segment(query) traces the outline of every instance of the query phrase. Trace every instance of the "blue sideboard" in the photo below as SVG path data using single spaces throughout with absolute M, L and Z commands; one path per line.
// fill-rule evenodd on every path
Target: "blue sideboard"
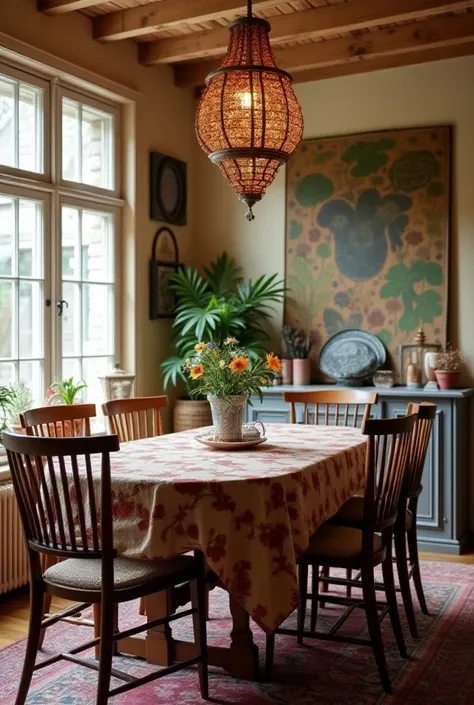
M 428 401 L 437 404 L 437 414 L 423 475 L 423 488 L 418 507 L 418 534 L 421 550 L 457 554 L 463 552 L 469 537 L 469 415 L 470 399 L 474 394 L 474 389 L 437 390 L 413 389 L 402 386 L 396 386 L 389 389 L 377 389 L 373 387 L 364 387 L 364 391 L 376 391 L 380 400 L 371 412 L 374 418 L 392 418 L 404 415 L 408 402 Z M 336 388 L 328 385 L 312 385 L 302 387 L 290 386 L 278 386 L 263 390 L 264 398 L 262 404 L 257 397 L 251 397 L 252 404 L 247 406 L 247 420 L 268 423 L 289 423 L 289 405 L 283 401 L 284 391 L 310 391 Z M 298 421 L 302 422 L 303 406 L 298 404 Z

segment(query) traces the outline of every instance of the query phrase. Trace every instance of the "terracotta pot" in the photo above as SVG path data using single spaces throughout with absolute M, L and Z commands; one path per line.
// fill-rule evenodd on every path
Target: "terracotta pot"
M 459 380 L 460 373 L 459 371 L 433 370 L 440 389 L 444 389 L 444 390 L 456 388 Z
M 293 382 L 293 359 L 281 359 L 282 369 L 282 385 L 291 385 Z
M 212 425 L 212 418 L 210 406 L 208 400 L 198 400 L 180 399 L 176 401 L 173 412 L 173 430 L 176 432 Z
M 311 380 L 310 361 L 309 359 L 293 359 L 293 385 L 300 386 L 309 385 Z

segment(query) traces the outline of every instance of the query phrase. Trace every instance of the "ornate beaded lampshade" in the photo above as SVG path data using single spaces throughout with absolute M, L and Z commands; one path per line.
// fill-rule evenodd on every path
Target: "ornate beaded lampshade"
M 301 140 L 303 129 L 302 113 L 291 84 L 292 79 L 289 73 L 277 68 L 269 41 L 270 26 L 267 21 L 253 16 L 249 0 L 247 16 L 237 20 L 230 25 L 230 43 L 222 66 L 206 77 L 206 88 L 201 99 L 196 116 L 196 132 L 200 146 L 217 165 L 238 196 L 248 207 L 247 220 L 253 220 L 252 206 L 262 198 L 268 186 L 272 183 L 281 164 L 287 161 Z

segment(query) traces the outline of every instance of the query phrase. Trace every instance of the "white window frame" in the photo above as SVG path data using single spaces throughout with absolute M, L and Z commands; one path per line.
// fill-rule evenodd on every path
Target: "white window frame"
M 55 166 L 58 182 L 61 186 L 78 192 L 93 194 L 100 196 L 119 198 L 122 191 L 120 180 L 120 137 L 121 133 L 120 124 L 120 108 L 102 100 L 98 100 L 91 96 L 66 87 L 60 84 L 57 91 L 56 110 L 56 161 Z M 113 119 L 113 139 L 112 170 L 114 185 L 113 189 L 106 189 L 81 182 L 72 181 L 64 179 L 62 175 L 62 102 L 63 98 L 69 99 L 92 108 L 111 115 Z
M 15 179 L 26 179 L 43 182 L 51 182 L 51 84 L 48 80 L 0 62 L 0 73 L 8 77 L 40 89 L 43 91 L 43 107 L 42 130 L 43 152 L 43 172 L 38 172 L 25 170 L 15 167 L 4 165 L 0 163 L 0 175 L 9 175 Z

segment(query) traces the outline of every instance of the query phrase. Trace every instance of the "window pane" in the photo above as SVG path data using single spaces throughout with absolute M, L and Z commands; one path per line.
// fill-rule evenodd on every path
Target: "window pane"
M 70 207 L 62 207 L 62 275 L 64 279 L 70 279 L 79 280 L 81 277 L 81 259 L 79 255 L 80 251 L 80 213 L 79 209 Z
M 0 276 L 12 276 L 14 267 L 15 239 L 15 220 L 14 199 L 4 195 L 0 195 Z
M 41 357 L 43 344 L 42 335 L 42 314 L 43 310 L 42 301 L 43 300 L 41 283 L 33 281 L 20 280 L 19 285 L 19 357 Z
M 4 280 L 0 282 L 0 358 L 9 358 L 14 357 L 16 350 L 16 315 L 14 282 Z
M 0 77 L 0 163 L 4 165 L 14 167 L 16 158 L 15 151 L 15 130 L 14 126 L 15 120 L 15 82 L 9 80 L 4 77 Z
M 113 224 L 111 215 L 89 211 L 83 211 L 82 222 L 82 279 L 97 282 L 113 282 Z
M 35 404 L 41 405 L 44 400 L 44 383 L 43 366 L 41 361 L 23 361 L 19 363 L 19 379 L 25 383 L 32 392 Z
M 42 203 L 26 199 L 19 199 L 19 242 L 18 265 L 18 273 L 20 277 L 28 277 L 43 278 L 43 210 Z
M 0 385 L 5 386 L 14 383 L 16 380 L 16 366 L 14 363 L 10 363 L 0 362 Z
M 81 148 L 80 119 L 80 103 L 63 98 L 62 103 L 62 173 L 63 179 L 80 182 L 81 178 L 80 156 Z
M 103 398 L 103 394 L 99 377 L 109 373 L 113 365 L 113 358 L 109 357 L 103 357 L 99 358 L 84 358 L 82 364 L 83 372 L 82 376 L 87 385 L 87 390 L 85 390 L 85 399 L 90 402 L 100 402 Z
M 43 146 L 42 142 L 43 132 L 42 118 L 43 112 L 43 94 L 42 90 L 35 87 L 24 84 L 19 84 L 19 161 L 18 165 L 20 169 L 36 172 L 43 172 Z
M 64 355 L 77 356 L 81 356 L 81 292 L 80 285 L 67 282 L 63 282 L 62 293 L 62 297 L 68 304 L 63 307 L 62 324 L 62 342 Z
M 82 378 L 81 368 L 81 364 L 79 359 L 75 358 L 64 358 L 62 362 L 62 373 L 61 375 L 62 379 L 73 377 L 76 382 Z
M 113 168 L 112 153 L 113 120 L 112 116 L 83 105 L 82 116 L 82 181 L 87 184 L 108 189 L 112 189 L 114 185 L 112 175 Z
M 83 355 L 88 355 L 111 354 L 113 351 L 113 288 L 106 285 L 95 285 L 83 284 Z

